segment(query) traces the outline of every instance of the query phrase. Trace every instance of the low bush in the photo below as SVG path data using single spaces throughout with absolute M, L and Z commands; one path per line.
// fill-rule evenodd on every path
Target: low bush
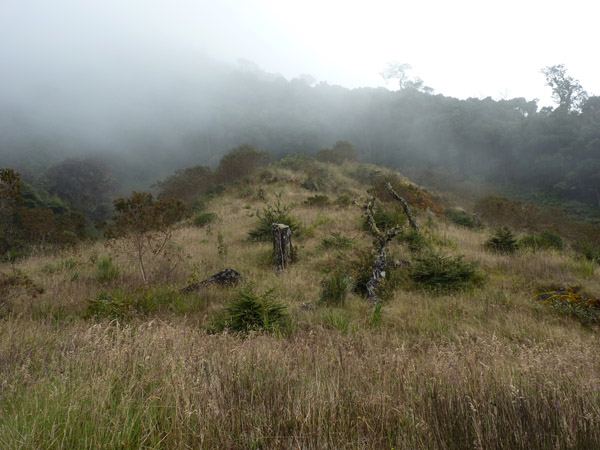
M 334 204 L 339 207 L 347 207 L 353 204 L 354 203 L 354 199 L 348 194 L 341 194 L 334 202 Z
M 379 203 L 375 203 L 373 210 L 373 217 L 376 225 L 380 231 L 384 232 L 396 226 L 402 226 L 407 222 L 406 216 L 403 211 L 395 208 L 385 209 Z M 363 216 L 363 230 L 371 232 L 370 226 L 367 217 Z
M 463 210 L 454 208 L 450 208 L 446 210 L 446 216 L 449 221 L 457 225 L 471 229 L 478 228 L 482 226 L 481 222 L 477 216 L 469 213 Z
M 237 297 L 225 309 L 221 314 L 215 318 L 213 331 L 222 331 L 227 330 L 240 333 L 247 333 L 251 331 L 278 332 L 288 332 L 291 328 L 291 319 L 286 306 L 273 300 L 273 291 L 270 290 L 261 295 L 257 295 L 253 293 L 241 291 Z
M 315 195 L 307 198 L 305 202 L 304 201 L 305 205 L 313 207 L 323 207 L 329 205 L 330 201 L 328 196 L 324 195 Z
M 532 250 L 549 249 L 564 250 L 564 242 L 561 236 L 550 230 L 545 230 L 538 234 L 528 235 L 520 239 L 518 242 L 519 247 L 531 248 Z
M 454 291 L 463 290 L 478 284 L 482 281 L 482 276 L 476 264 L 463 261 L 463 257 L 444 256 L 433 253 L 418 257 L 413 263 L 410 268 L 409 275 L 412 281 L 419 287 L 434 292 Z
M 519 248 L 519 244 L 512 231 L 507 227 L 496 228 L 494 233 L 488 239 L 484 244 L 484 247 L 488 250 L 493 252 L 510 254 L 515 252 Z
M 201 228 L 207 225 L 216 221 L 218 217 L 215 213 L 205 212 L 198 214 L 194 216 L 193 221 L 194 225 Z
M 401 242 L 404 242 L 412 253 L 418 253 L 431 248 L 431 243 L 424 234 L 412 229 L 406 232 L 399 235 L 398 238 Z
M 336 306 L 343 306 L 348 295 L 354 289 L 354 279 L 343 270 L 339 269 L 333 271 L 328 278 L 324 279 L 321 284 L 322 289 L 321 294 L 320 301 L 324 304 Z
M 587 239 L 583 239 L 575 243 L 573 247 L 575 251 L 581 255 L 586 259 L 600 264 L 600 245 L 591 241 Z

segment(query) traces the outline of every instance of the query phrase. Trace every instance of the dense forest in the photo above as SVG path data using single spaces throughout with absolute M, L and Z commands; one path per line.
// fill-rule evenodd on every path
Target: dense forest
M 543 70 L 557 106 L 538 108 L 537 101 L 520 98 L 497 100 L 490 98 L 461 100 L 434 93 L 419 81 L 409 80 L 400 71 L 399 90 L 364 88 L 352 90 L 315 81 L 309 75 L 287 81 L 283 76 L 266 73 L 249 61 L 241 61 L 236 68 L 205 61 L 197 73 L 180 77 L 177 82 L 167 86 L 148 81 L 145 89 L 117 93 L 119 87 L 90 82 L 88 92 L 70 91 L 66 85 L 58 93 L 45 95 L 32 109 L 22 97 L 5 103 L 0 113 L 3 129 L 0 138 L 1 166 L 13 168 L 22 175 L 29 209 L 38 213 L 30 222 L 48 222 L 41 210 L 51 210 L 61 227 L 68 222 L 70 232 L 81 234 L 83 219 L 90 226 L 111 216 L 111 198 L 120 193 L 160 187 L 163 180 L 176 170 L 195 167 L 201 179 L 215 169 L 223 156 L 243 143 L 278 158 L 298 154 L 311 155 L 342 140 L 350 143 L 358 152 L 358 159 L 405 171 L 416 169 L 438 176 L 453 174 L 466 179 L 473 178 L 523 191 L 533 189 L 549 196 L 600 206 L 600 97 L 589 96 L 561 64 Z M 113 98 L 121 96 L 121 104 L 108 105 L 99 99 L 110 91 Z M 204 180 L 209 184 L 227 182 L 218 177 Z

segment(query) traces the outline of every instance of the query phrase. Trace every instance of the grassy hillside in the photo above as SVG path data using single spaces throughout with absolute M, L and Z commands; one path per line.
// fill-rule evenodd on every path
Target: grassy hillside
M 390 243 L 385 301 L 376 308 L 355 289 L 336 305 L 329 305 L 322 283 L 343 272 L 358 285 L 371 258 L 372 236 L 363 228 L 364 206 L 379 178 L 401 176 L 374 166 L 350 164 L 295 163 L 289 160 L 258 171 L 249 180 L 232 183 L 200 212 L 175 227 L 169 259 L 156 259 L 149 265 L 150 285 L 143 286 L 135 259 L 101 243 L 83 244 L 59 254 L 40 251 L 27 259 L 0 268 L 0 448 L 306 448 L 497 449 L 600 448 L 600 352 L 594 307 L 582 310 L 572 303 L 534 301 L 535 294 L 562 287 L 581 286 L 583 295 L 591 298 L 600 291 L 599 264 L 582 258 L 567 245 L 562 249 L 522 248 L 513 253 L 490 252 L 483 246 L 492 230 L 456 226 L 440 213 L 447 205 L 410 184 L 405 187 L 425 210 L 415 209 L 422 237 L 419 242 L 406 231 Z M 258 210 L 277 203 L 296 206 L 289 212 L 302 226 L 292 238 L 298 255 L 290 269 L 278 274 L 272 266 L 272 243 L 250 241 L 248 232 L 256 227 Z M 259 299 L 267 293 L 290 314 L 287 322 L 272 333 L 257 331 L 241 334 L 217 327 L 231 303 L 242 291 Z M 414 272 L 420 261 L 433 254 L 474 264 L 482 279 L 457 290 L 417 283 Z M 238 287 L 209 287 L 188 295 L 177 291 L 193 281 L 200 281 L 225 268 L 234 268 L 245 278 Z M 400 211 L 394 202 L 379 202 L 383 211 Z

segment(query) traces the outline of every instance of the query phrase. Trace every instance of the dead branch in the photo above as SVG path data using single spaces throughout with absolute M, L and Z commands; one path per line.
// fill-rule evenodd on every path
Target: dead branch
M 389 181 L 386 185 L 386 188 L 393 197 L 400 202 L 409 221 L 410 226 L 417 232 L 420 230 L 410 211 L 409 206 L 405 199 L 398 195 L 395 191 Z

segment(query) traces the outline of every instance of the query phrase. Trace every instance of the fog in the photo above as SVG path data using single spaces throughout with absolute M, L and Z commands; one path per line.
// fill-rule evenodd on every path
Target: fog
M 410 150 L 417 160 L 432 164 L 464 147 L 464 136 L 445 120 L 412 116 L 434 100 L 420 97 L 396 106 L 395 81 L 387 82 L 379 75 L 389 61 L 411 63 L 410 77 L 420 77 L 437 95 L 434 105 L 446 119 L 457 106 L 444 98 L 521 99 L 505 108 L 528 115 L 536 98 L 538 106 L 551 105 L 550 91 L 539 71 L 544 66 L 564 62 L 589 92 L 599 92 L 598 63 L 591 50 L 595 41 L 593 15 L 584 1 L 570 3 L 579 10 L 579 20 L 565 23 L 562 10 L 551 2 L 505 2 L 501 8 L 471 1 L 406 3 L 377 0 L 371 3 L 309 0 L 298 4 L 269 0 L 250 2 L 231 0 L 216 2 L 146 0 L 56 1 L 3 0 L 0 5 L 0 166 L 15 165 L 22 169 L 41 170 L 69 156 L 104 155 L 118 170 L 138 166 L 137 179 L 146 183 L 187 164 L 217 164 L 222 153 L 244 141 L 279 155 L 302 151 L 310 153 L 339 139 L 352 139 L 362 155 L 378 162 L 394 162 Z M 395 120 L 413 124 L 411 129 L 399 134 Z M 431 127 L 444 131 L 444 137 L 431 137 Z

